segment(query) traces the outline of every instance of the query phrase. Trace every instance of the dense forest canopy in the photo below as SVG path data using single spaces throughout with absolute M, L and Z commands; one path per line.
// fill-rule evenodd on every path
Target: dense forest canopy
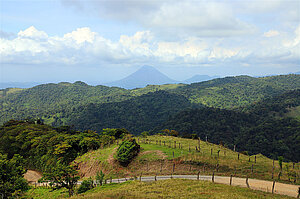
M 5 154 L 10 159 L 16 154 L 21 155 L 26 161 L 26 168 L 36 169 L 42 171 L 47 171 L 58 161 L 68 164 L 78 156 L 85 153 L 90 150 L 94 150 L 112 143 L 115 139 L 119 138 L 124 134 L 129 134 L 125 129 L 104 129 L 100 134 L 93 131 L 86 131 L 82 132 L 74 130 L 70 126 L 52 127 L 44 124 L 39 120 L 36 121 L 32 120 L 10 120 L 2 125 L 0 128 L 0 153 Z
M 36 86 L 32 88 L 19 90 L 12 92 L 2 90 L 1 92 L 3 95 L 0 99 L 0 124 L 11 119 L 38 118 L 47 118 L 46 123 L 56 125 L 68 125 L 67 119 L 62 119 L 60 124 L 57 119 L 61 119 L 61 115 L 66 111 L 71 112 L 80 106 L 87 106 L 91 103 L 95 104 L 116 103 L 127 100 L 149 93 L 155 92 L 161 90 L 183 96 L 188 99 L 191 103 L 200 104 L 211 107 L 224 108 L 235 108 L 248 105 L 266 98 L 278 95 L 284 92 L 296 89 L 300 89 L 300 75 L 284 75 L 280 76 L 275 76 L 259 78 L 255 78 L 247 76 L 243 76 L 220 78 L 208 81 L 186 85 L 181 84 L 177 85 L 151 85 L 144 88 L 128 90 L 115 87 L 97 86 L 90 86 L 82 82 L 68 83 L 64 82 L 57 84 L 47 84 Z
M 251 153 L 262 153 L 270 157 L 276 157 L 283 154 L 289 160 L 300 161 L 299 143 L 300 93 L 300 75 L 283 75 L 258 78 L 243 76 L 220 78 L 204 82 L 187 85 L 183 84 L 149 85 L 144 88 L 128 90 L 115 87 L 97 86 L 90 86 L 82 82 L 51 84 L 40 85 L 29 89 L 9 89 L 1 90 L 0 101 L 0 122 L 3 123 L 11 119 L 40 119 L 40 121 L 53 126 L 73 125 L 76 130 L 92 130 L 99 133 L 105 128 L 125 128 L 136 135 L 144 131 L 149 131 L 153 133 L 158 133 L 165 129 L 173 129 L 179 132 L 179 135 L 188 137 L 192 134 L 196 134 L 203 139 L 207 136 L 210 141 L 217 144 L 222 143 L 230 147 L 237 145 L 239 150 L 247 151 Z M 54 135 L 65 140 L 69 139 L 68 131 L 55 133 L 53 127 L 42 127 Z M 75 133 L 70 139 L 80 140 Z M 21 150 L 19 146 L 10 150 Z M 48 137 L 37 133 L 38 137 L 44 137 Z

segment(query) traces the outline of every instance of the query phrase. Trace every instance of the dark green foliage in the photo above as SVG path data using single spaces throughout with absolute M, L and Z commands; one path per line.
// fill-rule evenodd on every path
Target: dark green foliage
M 91 129 L 96 131 L 105 128 L 119 128 L 123 127 L 127 129 L 132 133 L 135 134 L 151 129 L 167 119 L 172 115 L 186 108 L 194 106 L 184 97 L 175 94 L 171 94 L 164 91 L 159 91 L 152 93 L 146 94 L 126 101 L 114 103 L 98 104 L 90 104 L 80 107 L 70 114 L 70 119 L 68 123 L 72 124 L 79 129 Z
M 0 193 L 2 193 L 4 197 L 5 198 L 9 198 L 13 195 L 20 192 L 23 192 L 29 189 L 27 182 L 23 177 L 26 171 L 24 168 L 24 161 L 23 157 L 17 154 L 14 155 L 12 159 L 8 159 L 6 155 L 2 155 L 0 152 Z
M 221 78 L 216 79 L 204 82 L 196 83 L 175 89 L 171 91 L 183 95 L 188 98 L 191 102 L 196 103 L 200 103 L 207 106 L 211 107 L 220 108 L 225 108 L 230 109 L 251 104 L 251 103 L 260 101 L 266 98 L 278 95 L 288 91 L 300 88 L 300 75 L 279 75 L 281 76 L 276 76 L 257 78 L 246 76 L 229 77 Z
M 67 163 L 73 160 L 79 155 L 84 153 L 90 150 L 99 148 L 102 143 L 98 134 L 92 131 L 78 132 L 66 127 L 62 128 L 55 128 L 45 125 L 37 124 L 31 121 L 19 121 L 11 120 L 0 127 L 0 153 L 7 154 L 8 158 L 12 158 L 14 154 L 19 154 L 23 156 L 26 161 L 27 168 L 37 169 L 44 171 L 51 167 L 58 160 Z
M 93 188 L 94 188 L 93 181 L 90 177 L 89 179 L 82 181 L 82 182 L 77 191 L 79 193 L 77 194 L 83 193 Z
M 221 78 L 199 83 L 195 83 L 190 85 L 182 85 L 176 88 L 174 85 L 166 86 L 155 86 L 151 85 L 140 89 L 128 90 L 114 87 L 96 86 L 90 86 L 82 82 L 69 83 L 49 84 L 40 85 L 29 89 L 24 89 L 20 91 L 0 97 L 0 124 L 12 118 L 16 119 L 35 118 L 42 118 L 45 123 L 57 126 L 74 124 L 79 129 L 90 129 L 98 131 L 104 128 L 120 128 L 124 127 L 128 129 L 132 132 L 141 132 L 149 129 L 148 127 L 167 118 L 177 112 L 171 110 L 168 106 L 161 104 L 167 97 L 156 95 L 152 97 L 148 95 L 148 101 L 139 99 L 134 99 L 139 96 L 161 90 L 183 97 L 193 103 L 205 105 L 210 107 L 227 108 L 234 108 L 251 104 L 287 91 L 300 88 L 300 75 L 287 75 L 258 78 L 243 76 Z M 160 119 L 154 117 L 154 122 L 152 122 L 152 118 L 147 116 L 146 111 L 150 110 L 150 113 L 152 108 L 165 116 Z M 176 110 L 182 110 L 186 108 L 179 103 L 175 104 L 173 102 L 172 106 L 176 107 Z M 140 116 L 145 123 L 134 122 Z M 145 104 L 150 108 L 140 109 L 141 104 Z M 153 97 L 162 98 L 160 103 L 156 98 L 152 103 Z M 128 109 L 124 108 L 128 105 Z M 81 114 L 82 110 L 85 114 Z M 146 128 L 141 127 L 147 125 Z M 159 109 L 156 107 L 160 105 Z M 151 114 L 152 117 L 156 115 Z
M 251 126 L 252 122 L 255 122 L 255 118 L 248 114 L 241 113 L 233 111 L 214 108 L 203 108 L 201 109 L 192 109 L 180 112 L 180 113 L 174 116 L 163 125 L 155 129 L 154 132 L 157 132 L 161 129 L 173 129 L 180 132 L 182 137 L 187 137 L 191 134 L 197 134 L 201 139 L 205 140 L 207 135 L 209 143 L 210 142 L 219 144 L 221 140 L 226 143 L 231 147 L 233 147 L 236 138 L 239 134 L 243 127 Z M 170 136 L 170 134 L 173 131 L 167 132 Z M 166 132 L 166 130 L 163 131 Z
M 107 129 L 103 129 L 102 133 L 101 131 L 101 136 L 108 135 L 106 136 L 111 136 L 115 137 L 115 139 L 123 138 L 126 134 L 129 134 L 129 131 L 127 129 L 123 128 L 119 129 L 120 128 L 115 129 L 109 128 L 105 128 Z
M 247 107 L 235 110 L 236 111 L 212 108 L 192 109 L 181 112 L 171 118 L 162 125 L 156 128 L 153 132 L 157 132 L 161 129 L 174 129 L 180 132 L 182 137 L 190 137 L 191 134 L 197 134 L 203 140 L 208 136 L 208 141 L 218 144 L 222 143 L 231 148 L 233 148 L 234 143 L 239 151 L 247 151 L 251 154 L 261 153 L 271 158 L 276 158 L 283 155 L 287 160 L 300 161 L 300 122 L 291 118 L 284 117 L 284 113 L 287 113 L 291 107 L 300 106 L 300 90 L 295 90 L 266 100 Z
M 137 144 L 135 139 L 130 139 L 122 142 L 117 150 L 116 158 L 121 165 L 126 166 L 130 163 L 133 158 L 139 153 L 140 149 L 140 145 Z
M 97 186 L 99 184 L 101 187 L 103 184 L 103 182 L 105 174 L 102 172 L 102 169 L 99 173 L 98 171 L 95 178 Z
M 61 162 L 62 161 L 58 161 L 49 171 L 44 173 L 43 176 L 42 181 L 48 181 L 53 188 L 54 190 L 64 188 L 68 189 L 69 196 L 71 196 L 74 194 L 74 190 L 77 184 L 77 182 L 80 178 L 78 175 L 78 173 L 73 166 L 67 165 L 66 164 Z
M 281 155 L 290 160 L 299 160 L 299 123 L 291 119 L 285 118 L 290 109 L 299 106 L 300 75 L 284 75 L 258 78 L 246 76 L 231 77 L 221 78 L 195 84 L 174 86 L 170 85 L 157 86 L 153 85 L 138 89 L 129 90 L 113 87 L 98 86 L 94 87 L 81 82 L 40 85 L 29 89 L 25 89 L 12 93 L 5 91 L 0 99 L 0 122 L 13 118 L 42 118 L 35 123 L 47 123 L 55 126 L 66 125 L 74 125 L 75 129 L 84 130 L 89 129 L 99 132 L 105 128 L 125 128 L 135 134 L 155 128 L 155 133 L 164 128 L 176 130 L 183 136 L 187 137 L 191 134 L 196 134 L 203 139 L 207 136 L 209 141 L 216 143 L 222 142 L 231 148 L 235 143 L 239 149 L 250 153 L 263 153 L 273 158 Z M 76 143 L 78 138 L 76 131 L 72 130 L 68 127 L 55 128 L 48 131 L 61 132 L 68 135 L 61 136 L 47 137 L 52 143 L 58 145 L 58 151 L 50 151 L 55 155 L 68 161 L 72 159 L 77 151 L 97 148 L 97 141 L 93 138 L 84 139 L 78 147 Z M 4 147 L 10 157 L 20 151 L 28 151 L 32 145 L 28 139 L 21 150 L 19 143 L 14 136 L 4 136 L 3 140 L 4 146 L 0 146 L 0 152 Z M 102 145 L 109 145 L 115 138 L 122 137 L 118 131 L 105 129 L 101 135 Z M 45 142 L 43 146 L 34 140 L 40 151 L 36 154 L 42 154 L 48 146 Z M 5 144 L 11 140 L 15 140 L 13 145 Z M 210 109 L 198 109 L 204 106 L 213 107 Z M 226 108 L 233 111 L 222 110 Z M 44 157 L 43 162 L 49 157 Z
M 145 138 L 150 135 L 148 131 L 143 131 L 141 134 L 142 137 Z

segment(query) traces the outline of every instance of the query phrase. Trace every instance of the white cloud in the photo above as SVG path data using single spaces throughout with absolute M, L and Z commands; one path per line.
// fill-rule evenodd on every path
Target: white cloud
M 20 31 L 18 34 L 19 37 L 22 38 L 38 39 L 45 39 L 49 36 L 43 31 L 39 31 L 34 27 L 32 26 L 23 31 Z
M 246 35 L 253 34 L 256 30 L 255 25 L 243 20 L 235 15 L 235 10 L 226 1 L 188 0 L 138 0 L 140 1 L 124 0 L 120 1 L 112 0 L 90 1 L 75 0 L 74 5 L 80 4 L 90 13 L 95 11 L 99 17 L 110 20 L 114 20 L 123 22 L 128 21 L 138 24 L 159 36 L 163 37 L 164 39 L 169 38 L 180 37 L 180 38 L 193 36 L 204 37 L 226 37 L 240 35 Z M 71 7 L 70 2 L 68 5 Z
M 273 37 L 279 35 L 279 32 L 275 30 L 271 30 L 269 31 L 264 33 L 264 36 L 267 37 Z
M 176 41 L 171 41 L 158 39 L 151 31 L 139 31 L 132 35 L 122 35 L 119 40 L 115 42 L 101 36 L 87 27 L 77 29 L 60 37 L 56 36 L 49 36 L 44 32 L 32 27 L 20 32 L 14 39 L 5 38 L 0 38 L 0 45 L 1 63 L 22 63 L 27 64 L 54 63 L 71 65 L 74 64 L 88 64 L 97 65 L 100 63 L 108 65 L 115 64 L 127 65 L 134 64 L 154 64 L 182 65 L 184 66 L 204 64 L 209 65 L 217 65 L 227 63 L 231 64 L 242 63 L 242 65 L 271 63 L 269 64 L 290 63 L 294 64 L 300 61 L 300 27 L 299 25 L 293 34 L 281 32 L 278 35 L 275 30 L 266 32 L 264 37 L 250 37 L 246 39 L 232 37 L 224 39 L 207 38 L 191 37 Z M 268 36 L 267 40 L 265 36 Z
M 75 31 L 73 31 L 70 33 L 65 34 L 63 38 L 67 40 L 70 39 L 74 40 L 77 44 L 82 44 L 80 43 L 87 42 L 92 43 L 95 37 L 96 33 L 91 31 L 90 28 L 86 27 L 82 28 L 79 28 Z

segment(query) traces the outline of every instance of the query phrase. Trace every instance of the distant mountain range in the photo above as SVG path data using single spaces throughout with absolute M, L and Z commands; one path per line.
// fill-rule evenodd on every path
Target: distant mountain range
M 159 85 L 168 84 L 185 83 L 189 84 L 192 83 L 206 81 L 216 78 L 218 78 L 218 76 L 213 76 L 213 77 L 206 75 L 196 75 L 186 80 L 182 81 L 173 80 L 155 68 L 151 66 L 143 66 L 138 70 L 130 75 L 120 80 L 112 82 L 106 83 L 103 84 L 107 86 L 112 86 L 124 88 L 128 89 L 141 88 L 142 88 L 148 85 Z
M 199 82 L 211 80 L 217 78 L 219 78 L 219 76 L 215 76 L 201 75 L 194 75 L 194 76 L 184 81 L 183 83 L 185 83 L 189 84 Z
M 30 88 L 38 85 L 42 83 L 34 82 L 0 82 L 0 89 L 11 88 Z

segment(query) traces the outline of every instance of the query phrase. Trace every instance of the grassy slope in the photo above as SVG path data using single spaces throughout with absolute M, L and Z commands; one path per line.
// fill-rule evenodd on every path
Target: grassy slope
M 278 195 L 272 195 L 272 194 L 259 191 L 255 191 L 250 189 L 230 186 L 229 185 L 215 184 L 205 181 L 186 180 L 180 179 L 173 179 L 171 180 L 166 180 L 154 182 L 149 182 L 129 181 L 124 183 L 118 184 L 111 184 L 105 185 L 101 187 L 97 187 L 83 194 L 74 196 L 71 198 L 83 198 L 87 199 L 98 198 L 164 198 L 232 198 L 241 199 L 245 198 L 249 199 L 254 198 L 290 198 L 290 197 Z M 61 191 L 56 191 L 52 192 L 48 189 L 37 189 L 28 191 L 28 196 L 41 199 L 48 198 L 56 198 L 60 195 L 65 198 L 66 192 L 61 195 Z
M 110 177 L 127 177 L 138 176 L 142 173 L 145 175 L 153 175 L 155 174 L 164 175 L 171 174 L 173 163 L 175 163 L 175 174 L 195 174 L 200 170 L 202 174 L 206 174 L 210 175 L 214 171 L 216 171 L 216 175 L 222 175 L 229 176 L 232 174 L 236 173 L 236 176 L 243 177 L 247 176 L 265 180 L 271 180 L 273 161 L 260 154 L 256 155 L 257 161 L 255 164 L 254 159 L 255 156 L 249 156 L 240 154 L 240 160 L 237 159 L 238 153 L 219 145 L 208 143 L 201 141 L 201 152 L 196 152 L 194 147 L 198 146 L 198 141 L 195 140 L 165 136 L 149 136 L 148 139 L 153 141 L 149 144 L 141 143 L 143 139 L 139 138 L 139 142 L 142 148 L 142 149 L 138 157 L 126 168 L 120 166 L 115 162 L 113 163 L 108 161 L 109 156 L 113 157 L 112 153 L 117 146 L 118 145 L 114 145 L 105 149 L 100 149 L 96 151 L 88 153 L 76 159 L 75 162 L 79 164 L 84 170 L 85 177 L 92 176 L 99 170 L 103 170 L 106 174 L 108 179 Z M 283 182 L 288 183 L 288 177 L 285 169 L 285 165 L 288 165 L 291 171 L 292 163 L 284 163 L 283 175 L 280 180 Z M 277 176 L 280 170 L 278 161 L 274 161 L 274 176 L 277 180 Z M 300 175 L 300 162 L 295 165 L 295 171 Z M 156 144 L 156 140 L 166 141 L 166 145 L 165 147 L 162 141 L 162 145 Z M 174 150 L 174 140 L 177 144 L 177 148 Z M 178 143 L 181 143 L 182 149 L 178 149 Z M 251 172 L 252 163 L 253 165 L 253 175 Z M 218 158 L 217 151 L 220 150 Z M 172 148 L 169 147 L 171 141 Z M 217 165 L 219 165 L 218 172 L 217 169 Z M 189 145 L 191 149 L 189 153 Z M 213 153 L 211 156 L 211 148 Z M 88 171 L 92 168 L 92 172 Z

